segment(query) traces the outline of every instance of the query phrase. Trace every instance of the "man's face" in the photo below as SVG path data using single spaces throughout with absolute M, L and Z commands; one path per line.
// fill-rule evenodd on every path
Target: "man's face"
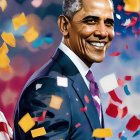
M 95 62 L 102 62 L 105 56 L 105 53 L 107 49 L 110 45 L 114 36 L 114 23 L 113 10 L 112 3 L 108 0 L 83 0 L 83 5 L 82 9 L 75 14 L 70 22 L 69 29 L 68 27 L 69 36 L 67 44 L 69 48 L 83 60 L 89 67 Z

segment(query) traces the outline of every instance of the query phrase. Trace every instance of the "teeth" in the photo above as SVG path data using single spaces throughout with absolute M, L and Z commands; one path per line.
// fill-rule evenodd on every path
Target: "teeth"
M 105 43 L 93 42 L 92 41 L 91 45 L 99 47 L 101 47 L 105 46 Z

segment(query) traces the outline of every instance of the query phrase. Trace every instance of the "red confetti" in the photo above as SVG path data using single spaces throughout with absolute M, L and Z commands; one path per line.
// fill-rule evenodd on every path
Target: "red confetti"
M 88 102 L 89 104 L 89 99 L 87 95 L 85 95 L 84 98 L 87 104 Z
M 117 106 L 113 104 L 111 102 L 106 110 L 106 114 L 110 116 L 111 117 L 116 118 L 118 114 L 118 106 Z
M 34 119 L 32 120 L 39 122 L 43 122 L 45 119 L 47 111 L 43 111 L 42 116 L 32 118 Z
M 127 50 L 129 48 L 127 44 L 126 47 Z
M 114 101 L 119 103 L 122 104 L 122 100 L 120 99 L 119 99 L 114 90 L 113 90 L 109 92 L 109 96 L 110 95 L 112 100 L 114 100 Z
M 131 81 L 132 80 L 132 76 L 125 76 L 125 80 L 127 81 Z
M 126 26 L 126 28 L 130 27 L 135 26 L 136 22 L 137 24 L 138 18 L 136 17 L 132 17 L 130 24 Z
M 115 53 L 111 53 L 110 56 L 118 56 L 122 53 L 118 52 L 113 52 Z
M 123 113 L 121 118 L 123 118 L 127 115 L 128 111 L 128 108 L 126 107 L 123 108 Z
M 87 111 L 87 106 L 86 106 L 82 108 L 80 108 L 80 111 L 85 112 Z
M 136 116 L 132 116 L 130 120 L 128 122 L 126 126 L 127 129 L 134 132 L 135 131 L 137 130 L 140 124 L 140 118 L 139 120 Z
M 74 126 L 77 128 L 78 128 L 82 125 L 79 123 L 78 123 Z
M 119 138 L 121 138 L 121 137 L 123 133 L 124 132 L 120 132 L 118 135 Z
M 118 5 L 117 7 L 118 11 L 122 11 L 123 7 L 122 5 Z
M 118 80 L 117 81 L 119 86 L 122 87 L 123 87 L 125 83 L 122 79 L 118 78 Z

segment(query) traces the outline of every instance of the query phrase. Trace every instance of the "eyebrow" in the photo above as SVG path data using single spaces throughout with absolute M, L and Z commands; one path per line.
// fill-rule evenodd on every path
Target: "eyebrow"
M 85 17 L 81 20 L 84 21 L 90 19 L 99 20 L 101 18 L 97 16 L 89 16 L 91 15 Z M 110 18 L 108 18 L 106 19 L 104 20 L 110 22 L 113 24 L 114 24 L 114 19 Z

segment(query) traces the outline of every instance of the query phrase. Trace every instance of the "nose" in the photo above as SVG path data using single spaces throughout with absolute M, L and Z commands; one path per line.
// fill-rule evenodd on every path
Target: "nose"
M 103 39 L 107 37 L 108 35 L 108 31 L 107 33 L 106 27 L 104 23 L 99 23 L 96 28 L 94 32 L 94 36 L 100 38 L 98 39 Z

